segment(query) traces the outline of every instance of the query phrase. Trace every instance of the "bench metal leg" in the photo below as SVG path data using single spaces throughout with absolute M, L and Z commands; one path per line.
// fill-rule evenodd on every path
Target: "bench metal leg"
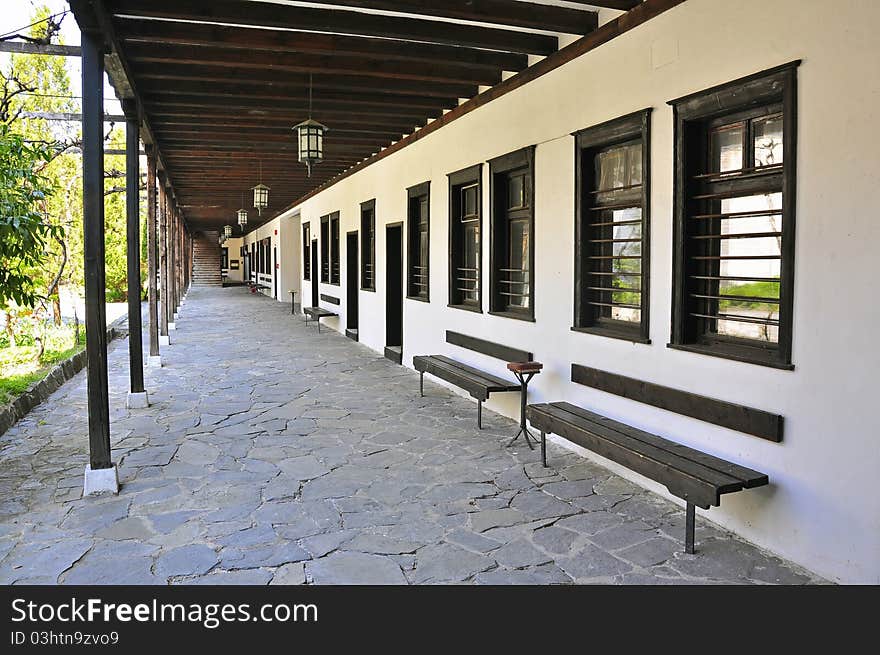
M 694 554 L 695 550 L 694 545 L 695 517 L 695 504 L 688 502 L 686 510 L 686 523 L 685 546 L 685 552 L 688 554 Z
M 541 455 L 543 467 L 546 468 L 548 467 L 546 456 L 546 434 L 543 430 L 540 431 L 541 439 Z
M 321 321 L 319 316 L 316 320 L 317 326 L 317 331 L 319 335 L 321 331 Z
M 424 397 L 423 383 L 424 379 L 424 372 L 420 372 L 420 397 Z
M 482 429 L 482 401 L 477 400 L 477 419 L 478 429 Z

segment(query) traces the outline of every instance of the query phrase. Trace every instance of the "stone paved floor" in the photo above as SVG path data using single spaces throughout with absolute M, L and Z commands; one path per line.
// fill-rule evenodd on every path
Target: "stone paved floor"
M 0 583 L 250 583 L 254 584 L 351 583 L 802 583 L 819 581 L 806 572 L 698 519 L 698 555 L 683 555 L 684 512 L 676 506 L 554 445 L 549 446 L 552 468 L 543 470 L 535 452 L 503 447 L 516 424 L 487 410 L 482 433 L 475 430 L 473 404 L 426 380 L 426 398 L 419 398 L 417 374 L 328 329 L 319 334 L 289 314 L 289 306 L 235 289 L 193 289 L 182 310 L 172 347 L 164 348 L 165 368 L 148 370 L 148 388 L 154 405 L 147 410 L 126 410 L 127 346 L 119 340 L 110 349 L 110 376 L 113 455 L 123 484 L 119 495 L 81 499 L 82 475 L 87 456 L 85 378 L 82 372 L 0 439 Z

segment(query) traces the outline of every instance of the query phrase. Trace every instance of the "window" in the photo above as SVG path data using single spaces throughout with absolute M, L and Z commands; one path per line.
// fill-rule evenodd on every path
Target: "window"
M 330 215 L 320 217 L 321 227 L 320 242 L 321 252 L 321 268 L 320 281 L 323 283 L 330 283 L 330 227 L 329 223 Z
M 336 285 L 340 285 L 340 237 L 339 212 L 330 215 L 330 283 Z
M 375 200 L 371 200 L 361 204 L 361 290 L 375 291 Z
M 474 311 L 481 311 L 481 229 L 482 225 L 481 196 L 481 180 L 482 164 L 449 175 L 449 237 L 450 259 L 449 282 L 449 306 Z
M 649 276 L 649 180 L 650 110 L 644 110 L 576 133 L 576 189 L 574 330 L 644 342 L 648 342 Z
M 221 270 L 224 271 L 228 270 L 229 266 L 229 261 L 228 248 L 224 246 L 221 250 Z
M 534 231 L 534 146 L 494 159 L 490 161 L 491 245 L 491 282 L 490 313 L 526 320 L 534 320 L 534 244 L 532 236 Z
M 408 243 L 407 252 L 408 262 L 407 297 L 428 302 L 429 298 L 429 195 L 430 183 L 426 182 L 407 190 L 408 196 Z
M 676 123 L 676 185 L 673 330 L 671 347 L 782 368 L 791 368 L 792 304 L 794 261 L 795 138 L 796 62 L 672 102 Z
M 306 223 L 302 227 L 303 234 L 302 235 L 303 263 L 303 277 L 306 281 L 311 279 L 311 268 L 310 245 L 311 241 L 310 234 L 310 224 Z

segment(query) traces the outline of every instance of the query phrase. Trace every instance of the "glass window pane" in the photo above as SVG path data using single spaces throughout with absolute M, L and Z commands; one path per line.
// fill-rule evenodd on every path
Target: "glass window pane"
M 464 187 L 461 192 L 462 219 L 466 218 L 473 219 L 477 214 L 477 185 L 473 185 L 468 187 Z
M 720 221 L 722 235 L 772 234 L 767 236 L 751 236 L 721 240 L 718 252 L 722 257 L 736 257 L 742 259 L 721 259 L 719 269 L 720 278 L 729 278 L 718 281 L 717 292 L 706 290 L 707 295 L 730 296 L 734 298 L 721 297 L 717 301 L 707 300 L 704 304 L 717 303 L 717 313 L 728 318 L 716 321 L 715 330 L 718 334 L 774 343 L 778 342 L 779 303 L 780 291 L 781 255 L 781 236 L 771 235 L 782 231 L 782 193 L 773 193 L 726 199 L 721 202 L 722 213 L 733 215 Z
M 517 208 L 525 206 L 525 176 L 522 174 L 510 176 L 508 184 L 508 208 Z
M 501 278 L 509 280 L 510 284 L 502 285 L 502 291 L 506 291 L 513 295 L 506 296 L 511 307 L 529 308 L 529 273 L 528 269 L 529 255 L 529 225 L 527 221 L 518 220 L 510 222 L 510 238 L 509 271 Z
M 635 142 L 612 147 L 599 152 L 594 157 L 596 192 L 596 203 L 601 204 L 619 204 L 630 201 L 635 204 L 641 202 L 642 166 L 642 147 L 641 142 Z
M 782 114 L 769 117 L 753 121 L 754 150 L 755 158 L 755 167 L 783 164 L 783 119 Z
M 642 183 L 642 143 L 638 143 L 627 146 L 628 158 L 628 185 L 638 185 Z
M 744 123 L 738 123 L 717 128 L 710 133 L 711 145 L 711 172 L 722 172 L 737 171 L 743 169 L 743 145 Z

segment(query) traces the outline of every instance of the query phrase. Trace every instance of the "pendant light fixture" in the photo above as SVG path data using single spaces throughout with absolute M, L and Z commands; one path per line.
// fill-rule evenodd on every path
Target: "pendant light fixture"
M 310 73 L 309 86 L 309 119 L 293 127 L 297 131 L 298 149 L 298 161 L 306 164 L 309 178 L 311 175 L 311 167 L 323 160 L 323 137 L 328 128 L 322 124 L 312 119 L 312 77 Z
M 224 237 L 227 239 L 231 237 L 233 232 L 233 229 L 231 225 L 225 225 L 224 228 Z
M 252 188 L 253 194 L 253 205 L 257 210 L 259 215 L 261 216 L 261 211 L 268 206 L 268 193 L 270 188 L 262 183 L 262 163 L 260 160 L 260 179 L 259 184 Z
M 247 223 L 248 219 L 248 214 L 247 210 L 243 208 L 244 203 L 243 202 L 243 193 L 242 196 L 242 208 L 237 211 L 237 218 L 239 226 L 243 229 L 241 230 L 244 231 L 244 227 Z

